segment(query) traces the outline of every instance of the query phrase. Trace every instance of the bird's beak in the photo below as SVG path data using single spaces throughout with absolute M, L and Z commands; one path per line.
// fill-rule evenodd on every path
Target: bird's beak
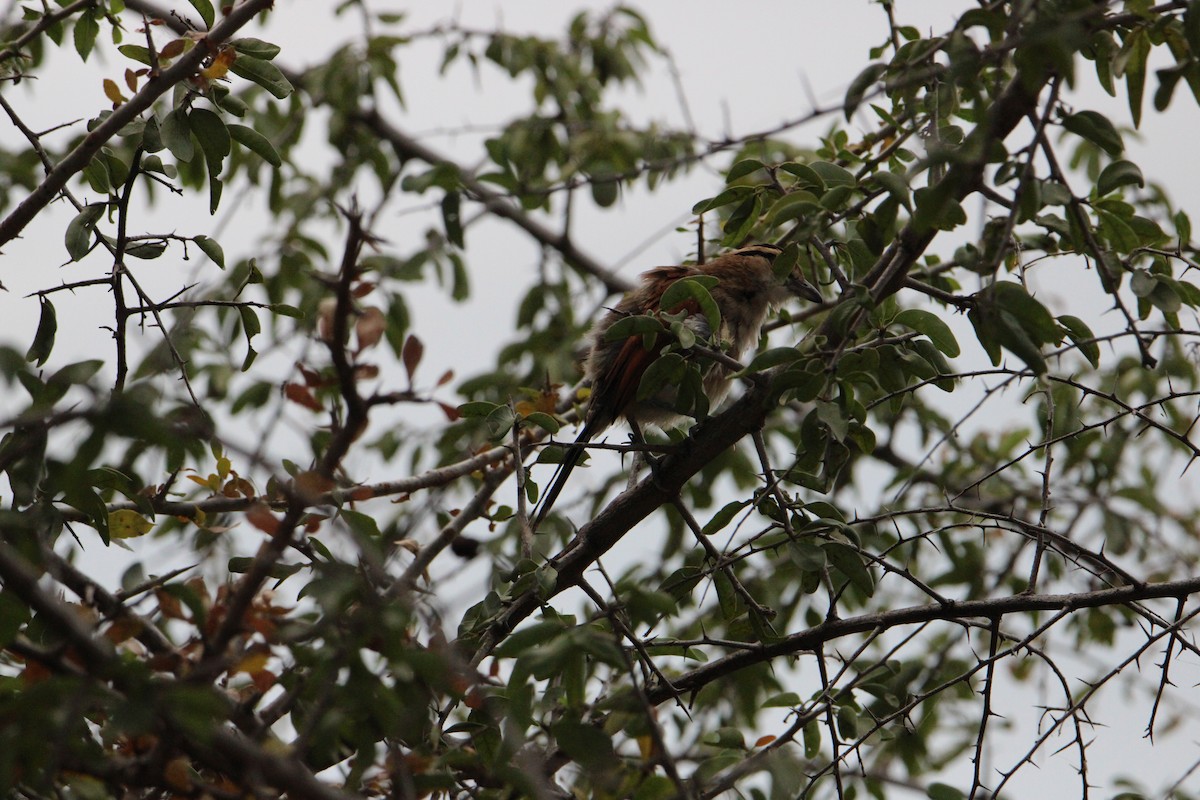
M 823 303 L 823 298 L 818 289 L 803 278 L 793 274 L 786 283 L 786 288 L 798 297 L 817 303 Z

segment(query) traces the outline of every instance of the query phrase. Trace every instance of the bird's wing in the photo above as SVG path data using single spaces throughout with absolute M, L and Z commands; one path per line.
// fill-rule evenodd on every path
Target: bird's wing
M 596 391 L 604 392 L 605 396 L 593 399 L 596 408 L 613 409 L 613 420 L 604 420 L 603 425 L 611 424 L 618 417 L 636 400 L 637 392 L 645 371 L 658 356 L 660 344 L 656 335 L 648 348 L 643 335 L 633 335 L 624 341 L 616 355 L 606 366 L 604 373 L 597 376 L 595 383 Z M 664 266 L 650 270 L 643 275 L 643 284 L 653 289 L 641 297 L 643 313 L 658 314 L 660 301 L 664 292 L 675 282 L 682 278 L 700 274 L 694 267 L 682 266 Z M 675 307 L 663 310 L 670 314 L 685 310 L 691 315 L 699 315 L 700 307 L 695 300 L 690 298 Z

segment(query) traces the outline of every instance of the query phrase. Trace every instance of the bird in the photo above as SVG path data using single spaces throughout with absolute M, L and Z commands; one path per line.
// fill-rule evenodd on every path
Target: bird
M 759 243 L 733 250 L 703 264 L 656 267 L 642 274 L 639 284 L 592 327 L 584 370 L 585 383 L 591 383 L 591 392 L 579 434 L 567 448 L 530 527 L 535 531 L 549 512 L 592 439 L 620 419 L 624 419 L 639 437 L 641 425 L 671 426 L 682 418 L 673 408 L 674 392 L 670 386 L 647 398 L 637 398 L 642 377 L 666 344 L 661 333 L 648 336 L 639 333 L 617 338 L 606 335 L 615 323 L 634 315 L 686 314 L 684 324 L 702 342 L 712 337 L 709 322 L 696 300 L 687 300 L 672 308 L 660 309 L 663 293 L 680 280 L 704 276 L 718 279 L 708 291 L 721 314 L 717 340 L 728 343 L 725 353 L 736 360 L 757 342 L 768 314 L 795 296 L 821 303 L 821 293 L 805 279 L 798 266 L 782 279 L 775 274 L 774 263 L 783 250 L 775 244 Z M 703 376 L 703 390 L 713 408 L 728 394 L 731 370 L 720 364 L 711 364 Z

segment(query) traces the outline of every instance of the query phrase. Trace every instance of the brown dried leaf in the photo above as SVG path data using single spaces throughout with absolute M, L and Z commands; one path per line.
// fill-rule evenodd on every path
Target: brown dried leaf
M 279 527 L 279 521 L 270 510 L 268 506 L 262 503 L 256 503 L 246 510 L 246 515 L 247 521 L 255 527 L 264 532 L 270 535 L 274 535 L 277 531 Z
M 160 59 L 167 60 L 174 59 L 183 53 L 187 48 L 193 44 L 190 40 L 179 38 L 167 43 L 162 47 L 159 53 Z
M 317 314 L 317 335 L 320 340 L 326 342 L 331 342 L 333 338 L 334 320 L 337 309 L 337 299 L 332 297 L 322 298 L 318 305 Z
M 415 371 L 421 360 L 424 350 L 424 346 L 420 339 L 412 333 L 407 338 L 402 349 L 402 361 L 406 370 L 409 382 L 411 384 Z
M 334 488 L 335 484 L 332 479 L 314 470 L 308 470 L 298 474 L 295 478 L 293 485 L 295 490 L 305 499 L 315 499 Z
M 284 388 L 286 399 L 319 413 L 323 408 L 313 395 L 308 388 L 300 384 L 288 382 Z
M 387 320 L 382 310 L 376 307 L 368 307 L 358 319 L 355 328 L 358 345 L 360 351 L 368 349 L 378 344 L 386 331 L 387 325 Z

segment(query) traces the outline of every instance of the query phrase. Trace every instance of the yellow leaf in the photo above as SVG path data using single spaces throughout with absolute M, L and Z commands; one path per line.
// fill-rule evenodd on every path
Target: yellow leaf
M 652 737 L 648 735 L 642 735 L 637 737 L 637 743 L 643 760 L 649 760 L 655 754 L 656 748 Z
M 230 67 L 236 59 L 237 53 L 232 46 L 226 45 L 219 50 L 217 55 L 209 66 L 202 69 L 201 74 L 206 80 L 214 80 L 224 78 L 228 72 Z
M 107 78 L 103 80 L 103 86 L 106 97 L 116 105 L 124 103 L 126 99 L 122 94 L 114 81 Z
M 108 518 L 111 538 L 120 539 L 140 537 L 151 531 L 154 527 L 154 523 L 132 509 L 124 509 L 110 512 Z
M 270 652 L 265 651 L 254 652 L 249 654 L 243 658 L 232 667 L 231 672 L 236 673 L 240 672 L 249 673 L 254 673 L 260 671 L 265 668 L 266 664 L 270 657 Z

